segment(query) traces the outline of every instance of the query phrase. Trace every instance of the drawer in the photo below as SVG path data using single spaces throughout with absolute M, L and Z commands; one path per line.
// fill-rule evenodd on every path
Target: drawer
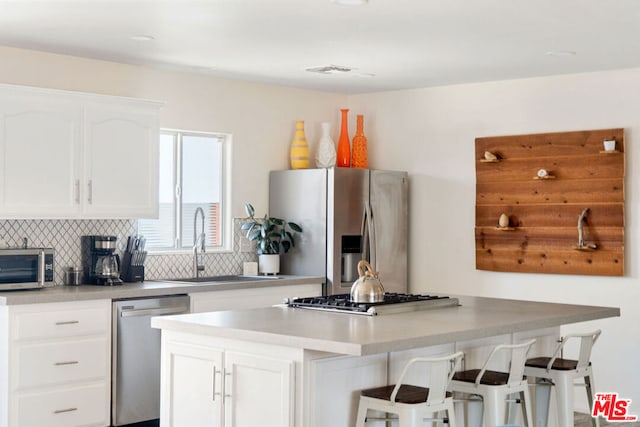
M 110 424 L 109 411 L 109 389 L 106 383 L 98 383 L 80 387 L 71 387 L 58 390 L 40 393 L 21 393 L 17 395 L 15 407 L 16 411 L 12 416 L 12 421 L 10 425 L 18 427 L 32 427 L 36 426 L 57 427 L 98 426 L 106 426 Z
M 16 380 L 14 390 L 19 390 L 30 387 L 42 386 L 69 383 L 76 381 L 95 380 L 107 380 L 110 370 L 110 340 L 105 337 L 77 340 L 70 340 L 47 343 L 22 344 L 18 345 L 15 353 Z
M 13 312 L 12 330 L 13 332 L 12 339 L 17 340 L 43 339 L 95 334 L 102 334 L 109 335 L 110 331 L 111 307 L 109 301 L 94 301 L 89 303 L 85 302 L 79 303 L 42 304 L 16 308 Z

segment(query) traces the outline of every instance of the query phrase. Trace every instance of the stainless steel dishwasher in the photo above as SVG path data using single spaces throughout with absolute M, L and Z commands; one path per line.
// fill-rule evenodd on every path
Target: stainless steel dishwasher
M 113 300 L 112 377 L 112 427 L 158 419 L 160 415 L 160 367 L 161 339 L 160 330 L 150 328 L 150 317 L 185 313 L 189 312 L 190 301 L 188 295 L 176 295 L 172 296 L 119 300 Z

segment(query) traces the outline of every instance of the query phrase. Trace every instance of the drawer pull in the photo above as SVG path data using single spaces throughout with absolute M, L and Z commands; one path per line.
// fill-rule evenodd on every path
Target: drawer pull
M 56 326 L 65 325 L 77 324 L 80 323 L 78 320 L 73 320 L 69 321 L 60 321 L 55 323 Z
M 79 409 L 74 407 L 72 408 L 61 409 L 53 411 L 54 414 L 60 414 L 64 413 L 73 412 L 78 410 Z
M 70 365 L 79 364 L 79 361 L 66 361 L 62 362 L 58 362 L 54 363 L 54 366 L 59 366 Z

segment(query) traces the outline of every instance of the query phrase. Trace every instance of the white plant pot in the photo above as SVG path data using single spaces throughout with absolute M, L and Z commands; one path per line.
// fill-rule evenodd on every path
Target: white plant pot
M 259 266 L 259 273 L 266 274 L 266 275 L 279 273 L 280 263 L 280 255 L 276 254 L 264 254 L 258 256 Z

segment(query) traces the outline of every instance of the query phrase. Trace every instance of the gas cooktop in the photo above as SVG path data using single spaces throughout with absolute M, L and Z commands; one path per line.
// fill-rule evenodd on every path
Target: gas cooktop
M 423 310 L 439 307 L 458 306 L 459 302 L 457 298 L 451 298 L 447 296 L 441 296 L 399 293 L 385 293 L 384 301 L 376 303 L 357 303 L 350 300 L 350 294 L 340 294 L 325 296 L 298 298 L 294 298 L 287 301 L 289 307 L 356 314 L 373 316 L 380 314 L 400 313 L 405 312 Z

